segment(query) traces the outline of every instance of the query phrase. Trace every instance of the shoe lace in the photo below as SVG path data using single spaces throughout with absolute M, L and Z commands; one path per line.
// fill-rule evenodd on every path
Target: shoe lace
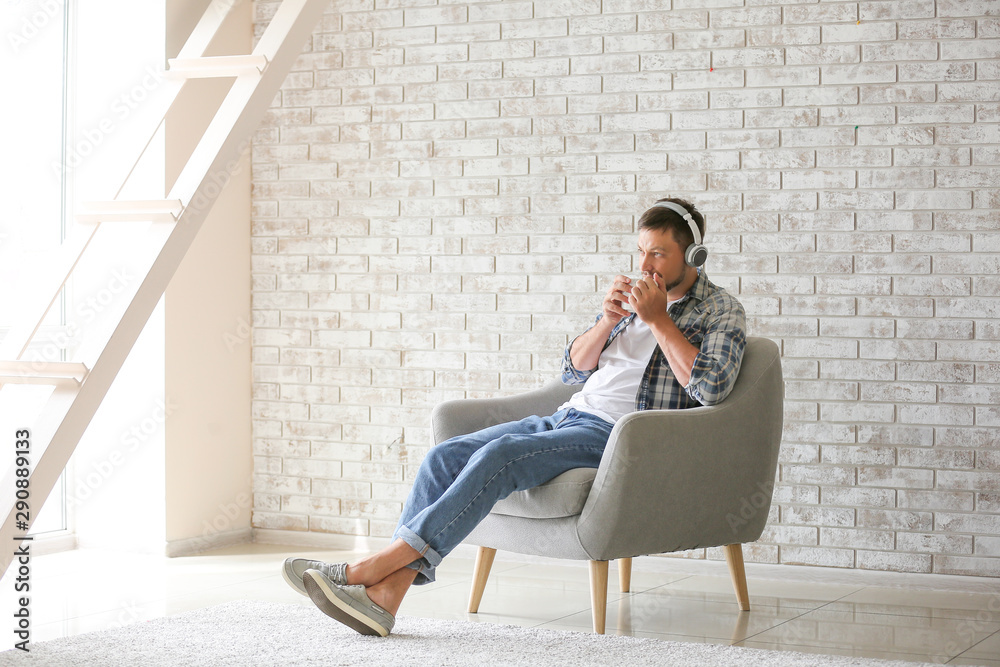
M 336 583 L 346 579 L 346 567 L 341 563 L 329 563 L 323 562 L 316 568 Z

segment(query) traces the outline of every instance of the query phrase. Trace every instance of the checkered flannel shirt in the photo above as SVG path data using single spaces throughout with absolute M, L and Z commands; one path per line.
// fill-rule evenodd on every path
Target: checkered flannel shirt
M 700 269 L 698 278 L 689 291 L 669 307 L 668 314 L 687 339 L 700 350 L 695 359 L 688 385 L 683 387 L 676 378 L 659 346 L 655 348 L 642 377 L 636 396 L 636 410 L 657 409 L 680 409 L 720 403 L 731 391 L 739 371 L 746 343 L 745 312 L 741 304 L 724 289 L 713 284 Z M 564 350 L 562 381 L 566 384 L 582 384 L 598 369 L 581 371 L 573 366 L 570 354 L 575 337 Z M 604 350 L 637 317 L 633 313 L 620 321 L 612 331 L 604 345 Z M 599 314 L 594 323 L 601 319 Z

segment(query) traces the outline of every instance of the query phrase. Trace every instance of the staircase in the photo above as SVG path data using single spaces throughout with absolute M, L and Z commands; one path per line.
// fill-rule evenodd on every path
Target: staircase
M 250 55 L 212 56 L 204 55 L 235 3 L 231 0 L 213 0 L 176 58 L 169 60 L 165 83 L 157 89 L 152 116 L 159 119 L 147 136 L 152 141 L 188 79 L 232 78 L 233 85 L 164 200 L 120 200 L 120 194 L 136 190 L 128 187 L 134 165 L 113 200 L 82 204 L 51 264 L 33 282 L 32 299 L 14 320 L 16 324 L 0 343 L 0 413 L 6 412 L 3 422 L 31 432 L 17 435 L 16 440 L 27 440 L 27 461 L 15 459 L 15 435 L 13 427 L 0 433 L 11 466 L 0 480 L 0 546 L 0 576 L 7 571 L 15 551 L 54 486 L 210 210 L 250 142 L 250 138 L 322 14 L 329 0 L 284 0 Z M 152 259 L 129 303 L 106 326 L 83 329 L 72 361 L 29 361 L 26 353 L 46 316 L 87 251 L 114 247 L 116 229 L 137 223 L 147 227 L 142 252 Z M 29 421 L 28 413 L 11 415 L 12 406 L 24 402 L 15 392 L 24 384 L 49 386 L 52 390 L 39 398 L 38 417 Z M 19 479 L 24 480 L 24 467 L 29 468 L 27 510 L 18 504 Z

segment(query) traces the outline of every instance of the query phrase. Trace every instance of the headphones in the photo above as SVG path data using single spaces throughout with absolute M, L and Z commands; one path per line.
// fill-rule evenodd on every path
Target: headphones
M 693 243 L 687 247 L 684 254 L 684 258 L 687 265 L 693 267 L 701 267 L 705 262 L 708 255 L 708 250 L 702 243 L 702 239 L 697 225 L 690 213 L 686 208 L 676 203 L 667 201 L 659 201 L 654 204 L 652 208 L 666 208 L 674 212 L 683 218 L 688 224 L 693 235 Z

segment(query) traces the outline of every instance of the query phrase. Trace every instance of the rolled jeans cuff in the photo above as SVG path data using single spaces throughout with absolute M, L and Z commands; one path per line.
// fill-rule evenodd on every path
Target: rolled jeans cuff
M 418 574 L 413 583 L 419 585 L 435 582 L 435 569 L 444 559 L 421 537 L 405 526 L 399 526 L 396 531 L 394 537 L 402 540 L 421 554 L 420 558 L 407 565 L 408 568 L 417 570 Z

